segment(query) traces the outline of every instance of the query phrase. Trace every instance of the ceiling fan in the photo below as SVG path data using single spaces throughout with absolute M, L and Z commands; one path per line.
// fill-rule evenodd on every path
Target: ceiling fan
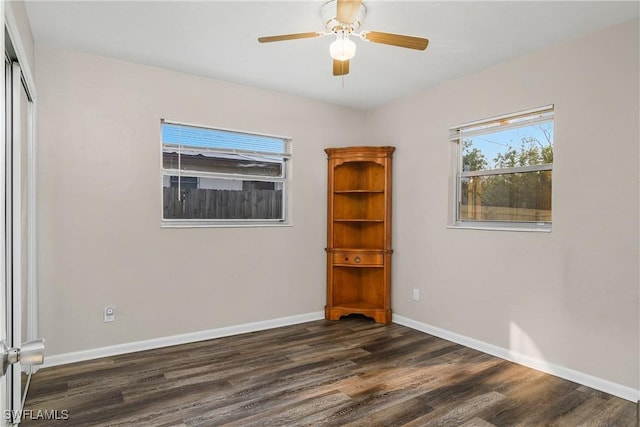
M 349 60 L 355 56 L 356 45 L 349 37 L 353 35 L 365 41 L 419 50 L 425 50 L 429 42 L 426 38 L 373 31 L 363 31 L 358 33 L 367 10 L 361 0 L 331 0 L 322 6 L 320 13 L 326 29 L 326 32 L 309 32 L 259 37 L 258 42 L 263 43 L 318 37 L 329 35 L 335 35 L 337 39 L 330 44 L 330 54 L 333 60 L 333 76 L 345 75 L 349 73 Z

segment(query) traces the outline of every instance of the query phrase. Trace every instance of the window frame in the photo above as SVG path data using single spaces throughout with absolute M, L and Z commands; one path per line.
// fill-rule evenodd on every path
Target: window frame
M 450 136 L 448 140 L 454 144 L 453 157 L 454 155 L 453 192 L 452 220 L 447 228 L 458 229 L 509 231 L 551 232 L 553 220 L 542 222 L 491 220 L 475 220 L 461 219 L 462 187 L 462 180 L 466 178 L 545 171 L 553 171 L 553 162 L 545 164 L 528 166 L 519 166 L 508 168 L 499 168 L 474 171 L 464 171 L 462 162 L 463 158 L 463 149 L 461 143 L 465 135 L 464 129 L 473 129 L 466 134 L 477 135 L 490 134 L 492 128 L 497 132 L 550 121 L 554 123 L 553 131 L 555 136 L 555 107 L 553 103 L 545 106 L 475 121 L 449 127 Z M 555 137 L 552 146 L 555 147 Z M 553 207 L 550 213 L 553 217 Z M 503 126 L 503 122 L 509 122 Z M 553 179 L 551 183 L 553 189 Z
M 292 138 L 267 134 L 229 129 L 165 119 L 160 119 L 160 215 L 162 228 L 204 228 L 227 227 L 257 227 L 290 226 L 292 208 L 290 204 L 292 149 Z M 171 218 L 164 218 L 163 193 L 165 175 L 171 180 L 170 176 L 197 177 L 199 182 L 204 178 L 222 179 L 241 182 L 248 181 L 258 181 L 282 184 L 282 218 L 266 219 L 216 219 L 186 218 L 175 219 Z M 197 128 L 219 132 L 225 132 L 242 135 L 281 139 L 284 145 L 284 153 L 277 153 L 253 150 L 239 149 L 225 149 L 207 148 L 209 152 L 224 154 L 277 157 L 282 164 L 281 173 L 277 176 L 202 171 L 194 170 L 183 170 L 179 168 L 164 168 L 164 153 L 165 143 L 163 139 L 163 128 L 165 124 Z

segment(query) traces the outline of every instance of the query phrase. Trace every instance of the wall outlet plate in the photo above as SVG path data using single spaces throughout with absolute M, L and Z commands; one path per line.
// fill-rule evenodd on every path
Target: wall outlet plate
M 104 308 L 104 322 L 111 322 L 115 321 L 115 307 L 109 306 Z
M 412 300 L 415 301 L 419 301 L 420 297 L 419 293 L 419 289 L 415 288 L 413 290 L 412 296 Z

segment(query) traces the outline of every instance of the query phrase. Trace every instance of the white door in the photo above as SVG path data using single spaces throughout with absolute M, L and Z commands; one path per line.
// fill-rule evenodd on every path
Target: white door
M 22 87 L 20 67 L 5 56 L 5 168 L 4 204 L 5 220 L 5 300 L 6 313 L 4 334 L 7 347 L 12 348 L 19 347 L 22 341 L 23 324 L 22 311 L 22 299 L 26 289 L 26 259 L 25 255 L 26 241 L 26 199 L 23 189 L 23 136 L 27 134 L 22 123 L 24 106 L 19 105 L 29 98 Z M 19 362 L 6 367 L 6 401 L 7 411 L 3 415 L 4 421 L 10 421 L 13 415 L 14 421 L 21 408 L 21 375 Z
M 3 44 L 5 48 L 5 65 L 4 84 L 1 89 L 4 99 L 4 146 L 0 154 L 0 164 L 3 172 L 0 176 L 0 224 L 3 230 L 0 246 L 0 281 L 0 307 L 2 311 L 0 318 L 0 340 L 5 340 L 0 348 L 3 375 L 0 379 L 0 395 L 1 425 L 7 425 L 20 422 L 23 400 L 21 371 L 29 371 L 33 363 L 42 363 L 42 342 L 23 345 L 22 342 L 34 331 L 27 332 L 27 312 L 33 305 L 28 304 L 33 292 L 29 284 L 29 264 L 32 259 L 30 252 L 30 244 L 32 231 L 30 213 L 30 197 L 33 187 L 30 171 L 33 166 L 29 164 L 30 157 L 33 102 L 11 41 L 5 37 Z
M 27 286 L 27 246 L 28 238 L 27 229 L 28 219 L 26 165 L 27 130 L 29 97 L 23 82 L 22 74 L 18 62 L 6 61 L 6 94 L 12 104 L 7 106 L 11 122 L 6 125 L 11 134 L 7 140 L 7 174 L 6 179 L 7 187 L 7 223 L 6 227 L 9 246 L 7 264 L 7 284 L 8 314 L 7 318 L 8 334 L 7 342 L 9 347 L 19 347 L 26 336 L 25 325 Z M 10 404 L 13 411 L 22 409 L 21 402 L 21 368 L 19 362 L 12 365 L 7 377 L 12 384 L 12 391 Z
M 0 132 L 4 137 L 0 136 L 3 142 L 0 152 L 0 167 L 2 172 L 0 174 L 0 227 L 1 231 L 0 236 L 0 341 L 6 341 L 8 337 L 7 323 L 7 317 L 8 313 L 7 306 L 8 301 L 7 294 L 7 260 L 8 256 L 7 249 L 7 237 L 5 208 L 7 199 L 6 186 L 6 163 L 7 165 L 6 153 L 7 139 L 6 120 L 2 120 L 0 123 L 3 127 L 3 132 Z M 5 375 L 0 378 L 0 410 L 2 411 L 0 419 L 0 424 L 4 426 L 8 424 L 7 419 L 11 420 L 11 416 L 7 417 L 11 408 L 11 397 L 13 394 L 12 383 L 8 381 L 8 377 Z M 2 116 L 6 118 L 6 101 L 5 84 L 0 84 L 0 92 L 5 103 L 0 105 L 3 113 Z M 0 9 L 3 13 L 0 16 L 4 17 L 4 1 L 0 5 Z M 4 47 L 4 31 L 1 32 L 0 38 Z

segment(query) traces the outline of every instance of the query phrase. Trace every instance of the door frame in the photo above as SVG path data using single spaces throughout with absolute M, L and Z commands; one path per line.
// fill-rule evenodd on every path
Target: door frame
M 2 148 L 0 148 L 0 164 L 1 168 L 0 177 L 0 207 L 0 227 L 2 231 L 0 235 L 0 338 L 6 341 L 7 337 L 6 306 L 7 308 L 6 295 L 7 288 L 6 283 L 6 246 L 7 244 L 5 207 L 6 193 L 5 169 L 6 165 L 6 113 L 5 108 L 6 104 L 5 91 L 5 71 L 3 68 L 2 73 L 2 80 L 0 83 L 0 121 L 0 139 L 2 142 Z M 1 414 L 0 421 L 0 425 L 4 426 L 8 424 L 8 415 L 7 411 L 12 409 L 8 407 L 8 393 L 12 393 L 12 387 L 9 386 L 6 375 L 0 379 L 0 408 Z M 5 14 L 5 2 L 0 2 L 0 16 L 4 18 Z M 5 47 L 5 33 L 3 30 L 0 35 L 1 46 Z
M 21 331 L 7 338 L 11 346 L 18 347 L 23 343 L 13 341 L 15 336 L 20 342 L 35 338 L 38 334 L 37 309 L 37 288 L 36 205 L 37 198 L 36 189 L 36 115 L 37 109 L 34 78 L 21 35 L 19 25 L 11 7 L 5 2 L 0 2 L 0 15 L 4 24 L 4 29 L 0 35 L 0 40 L 6 54 L 8 45 L 12 46 L 13 61 L 18 61 L 21 82 L 31 101 L 27 105 L 26 139 L 20 138 L 26 145 L 27 202 L 26 223 L 27 242 L 21 242 L 19 232 L 17 244 L 7 247 L 8 238 L 6 226 L 7 215 L 15 215 L 16 207 L 6 214 L 4 207 L 0 213 L 2 224 L 2 235 L 0 239 L 0 274 L 2 278 L 0 323 L 4 334 L 7 329 L 8 323 L 19 326 L 22 320 L 21 307 L 23 302 L 16 300 L 15 295 L 20 296 L 20 291 L 7 293 L 8 286 L 15 288 L 15 277 L 11 282 L 7 282 L 7 274 L 16 264 L 16 248 L 27 244 L 26 263 L 27 281 L 26 285 L 27 299 L 26 337 L 20 337 Z M 20 367 L 15 365 L 9 369 L 13 372 L 11 384 L 5 375 L 0 382 L 0 425 L 19 423 L 21 418 L 22 400 Z M 15 155 L 10 159 L 6 157 L 7 144 L 12 144 L 12 151 L 15 146 L 12 140 L 8 142 L 6 124 L 9 113 L 6 108 L 14 108 L 14 103 L 7 107 L 7 74 L 3 71 L 0 92 L 2 100 L 0 104 L 0 137 L 3 143 L 1 159 L 4 171 L 1 179 L 3 206 L 8 202 L 16 203 L 15 198 L 7 192 L 6 167 L 12 163 L 12 187 L 15 194 L 15 179 L 20 184 L 20 164 L 15 171 Z M 11 320 L 7 316 L 6 310 L 11 303 Z M 9 293 L 12 297 L 12 301 L 6 301 Z M 31 368 L 28 372 L 33 374 L 37 369 Z M 12 76 L 16 67 L 12 65 Z M 20 87 L 13 83 L 13 88 Z
M 11 9 L 2 2 L 5 27 L 21 68 L 24 83 L 31 98 L 28 114 L 27 156 L 28 180 L 28 211 L 27 218 L 28 238 L 27 273 L 28 277 L 27 292 L 28 309 L 27 328 L 27 337 L 22 337 L 23 341 L 30 341 L 38 338 L 38 328 L 37 269 L 37 241 L 36 237 L 37 225 L 36 207 L 37 201 L 37 195 L 36 146 L 37 101 L 35 81 L 20 32 L 18 23 Z M 1 39 L 4 47 L 7 41 L 3 32 Z M 7 116 L 2 105 L 2 119 Z M 3 89 L 6 82 L 2 81 Z M 39 368 L 34 367 L 33 373 Z

